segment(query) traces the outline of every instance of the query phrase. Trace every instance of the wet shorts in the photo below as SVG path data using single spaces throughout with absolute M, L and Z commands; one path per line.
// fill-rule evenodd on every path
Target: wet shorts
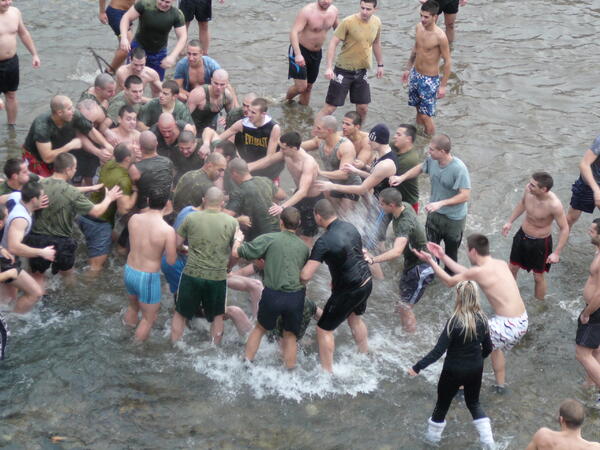
M 550 264 L 546 263 L 547 258 L 552 252 L 552 235 L 542 238 L 537 238 L 526 235 L 520 227 L 513 239 L 513 243 L 509 259 L 510 263 L 528 271 L 533 270 L 534 273 L 539 273 L 548 272 L 550 268 Z
M 418 73 L 413 67 L 410 73 L 409 80 L 408 105 L 416 107 L 419 113 L 431 117 L 435 115 L 436 107 L 436 98 L 440 84 L 440 76 L 428 76 Z
M 166 255 L 163 255 L 161 262 L 161 269 L 169 286 L 169 290 L 174 295 L 177 291 L 182 273 L 184 268 L 187 261 L 186 257 L 182 255 L 178 255 L 175 264 L 169 265 L 166 260 Z
M 2 61 L 0 61 L 0 93 L 12 92 L 17 91 L 19 84 L 19 63 L 18 56 L 15 54 L 13 57 Z
M 262 292 L 257 316 L 257 320 L 261 327 L 268 331 L 275 329 L 278 317 L 281 317 L 283 330 L 290 332 L 298 337 L 301 329 L 304 305 L 305 291 L 304 289 L 294 292 L 285 292 L 275 290 L 265 287 Z
M 111 250 L 112 238 L 112 227 L 110 223 L 100 219 L 94 218 L 90 216 L 78 216 L 76 220 L 85 238 L 88 251 L 88 257 L 91 258 L 109 254 Z
M 28 166 L 28 170 L 32 173 L 36 174 L 43 177 L 48 177 L 53 174 L 53 170 L 52 165 L 47 164 L 35 156 L 30 152 L 24 148 L 22 148 L 22 155 L 23 161 L 26 161 Z
M 167 55 L 167 49 L 166 47 L 154 53 L 144 49 L 146 52 L 146 66 L 151 68 L 155 70 L 159 75 L 160 80 L 163 81 L 165 73 L 165 69 L 160 66 L 161 62 Z M 130 55 L 136 47 L 141 47 L 139 43 L 134 39 L 131 43 L 131 50 Z
M 314 317 L 317 312 L 317 305 L 311 300 L 305 297 L 302 317 L 302 321 L 299 332 L 296 335 L 297 341 L 299 341 L 305 334 L 310 322 Z M 277 320 L 275 327 L 272 331 L 267 334 L 268 339 L 271 340 L 283 337 L 283 323 L 281 315 Z
M 77 150 L 73 150 L 69 152 L 76 158 L 77 162 L 76 172 L 73 178 L 73 182 L 78 183 L 81 179 L 86 177 L 91 178 L 95 176 L 98 168 L 100 166 L 100 162 L 98 157 L 84 150 L 81 149 Z
M 350 91 L 350 102 L 354 104 L 368 104 L 371 102 L 370 89 L 366 69 L 356 70 L 351 71 L 335 67 L 334 70 L 334 77 L 330 82 L 325 102 L 329 105 L 338 107 L 344 105 L 348 91 Z
M 120 23 L 121 19 L 128 10 L 123 10 L 114 8 L 110 6 L 108 6 L 105 11 L 108 21 L 109 26 L 110 26 L 117 37 L 120 38 Z M 130 27 L 131 30 L 131 24 Z
M 9 259 L 0 256 L 0 273 L 2 273 L 12 269 L 17 269 L 17 276 L 22 269 L 21 266 L 21 262 L 19 257 L 15 257 L 15 261 L 13 262 Z M 10 283 L 15 280 L 15 278 L 11 278 L 4 281 L 4 283 Z
M 587 324 L 582 324 L 579 316 L 578 320 L 578 324 L 576 336 L 576 344 L 583 347 L 594 349 L 600 347 L 600 310 L 596 310 L 591 316 Z
M 515 346 L 527 332 L 528 324 L 528 317 L 525 311 L 521 316 L 512 318 L 500 316 L 494 316 L 489 319 L 490 336 L 494 349 L 509 350 Z
M 580 176 L 572 186 L 572 194 L 570 202 L 570 206 L 575 210 L 582 211 L 588 213 L 593 213 L 595 206 L 593 191 Z
M 419 301 L 425 291 L 426 287 L 432 282 L 435 276 L 433 269 L 429 264 L 419 264 L 403 272 L 399 283 L 400 293 L 400 301 L 407 304 L 414 305 Z
M 322 58 L 322 50 L 315 51 L 311 51 L 300 45 L 300 50 L 305 62 L 305 66 L 299 66 L 295 61 L 295 54 L 291 44 L 288 51 L 289 65 L 288 78 L 306 80 L 308 84 L 314 84 L 318 76 L 320 63 Z
M 318 226 L 316 223 L 314 216 L 314 206 L 319 200 L 324 198 L 323 193 L 315 197 L 306 197 L 299 201 L 295 206 L 299 211 L 301 216 L 300 228 L 300 234 L 303 236 L 312 237 L 318 234 Z
M 48 246 L 54 246 L 56 252 L 54 261 L 53 262 L 40 257 L 29 258 L 30 267 L 32 272 L 44 273 L 52 265 L 52 274 L 56 274 L 60 271 L 68 271 L 73 267 L 75 260 L 75 252 L 77 248 L 77 242 L 72 238 L 61 237 L 34 233 L 32 232 L 24 238 L 23 243 L 31 247 L 38 248 L 44 248 Z
M 191 320 L 196 314 L 200 306 L 201 307 L 208 322 L 213 322 L 214 318 L 225 313 L 227 290 L 227 280 L 214 281 L 182 274 L 177 294 L 176 305 L 176 311 L 184 317 Z
M 4 359 L 5 355 L 5 353 L 8 337 L 8 328 L 6 323 L 3 317 L 0 314 L 0 361 Z
M 126 264 L 124 271 L 124 280 L 127 291 L 129 295 L 136 296 L 139 302 L 147 304 L 155 304 L 160 303 L 161 297 L 161 291 L 160 272 L 152 272 L 152 273 L 140 271 L 132 268 Z
M 209 22 L 212 18 L 212 0 L 180 0 L 179 4 L 179 8 L 182 12 L 185 18 L 185 22 L 191 22 L 195 17 L 198 22 Z
M 353 313 L 357 315 L 362 315 L 366 311 L 367 301 L 371 293 L 372 287 L 372 281 L 370 280 L 363 285 L 357 288 L 343 291 L 333 291 L 323 310 L 323 314 L 317 324 L 322 329 L 328 331 L 333 331 L 341 324 Z
M 441 13 L 448 14 L 457 14 L 459 9 L 459 0 L 439 0 L 438 2 L 439 6 L 438 15 L 443 14 Z

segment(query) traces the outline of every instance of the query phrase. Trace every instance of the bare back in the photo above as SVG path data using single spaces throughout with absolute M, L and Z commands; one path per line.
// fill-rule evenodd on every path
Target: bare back
M 576 430 L 559 432 L 551 430 L 547 428 L 542 428 L 535 433 L 532 441 L 526 449 L 549 450 L 585 450 L 600 449 L 600 444 L 595 442 L 586 441 L 580 436 Z
M 554 221 L 556 213 L 562 210 L 562 204 L 553 192 L 548 192 L 542 197 L 536 196 L 526 191 L 524 195 L 525 217 L 522 226 L 523 231 L 528 235 L 537 238 L 544 238 L 550 235 L 552 231 L 552 222 Z
M 600 287 L 600 251 L 597 251 L 593 260 L 590 267 L 590 273 L 583 290 L 583 296 L 586 304 L 590 303 Z
M 416 27 L 415 46 L 415 70 L 423 75 L 431 76 L 435 76 L 439 75 L 439 67 L 442 54 L 442 42 L 447 39 L 443 30 L 436 25 L 434 25 L 431 31 L 426 30 L 420 22 Z
M 304 175 L 311 177 L 311 184 L 307 193 L 307 197 L 314 197 L 319 195 L 319 191 L 314 184 L 318 176 L 318 165 L 314 158 L 301 148 L 298 152 L 300 157 L 295 160 L 291 157 L 285 157 L 285 164 L 293 179 L 297 187 L 300 188 L 301 177 Z
M 3 60 L 11 58 L 16 54 L 16 44 L 17 46 L 16 37 L 18 32 L 21 19 L 21 13 L 16 7 L 9 7 L 7 11 L 0 15 L 0 60 Z
M 331 5 L 328 9 L 324 11 L 315 3 L 310 3 L 299 12 L 297 20 L 302 20 L 305 24 L 304 28 L 298 33 L 299 43 L 310 51 L 317 51 L 321 49 L 326 39 L 327 33 L 337 22 L 338 14 L 338 10 L 335 6 Z
M 170 240 L 173 246 L 176 239 L 175 230 L 164 221 L 160 212 L 153 210 L 133 215 L 128 224 L 130 239 L 130 251 L 128 256 L 127 263 L 131 268 L 145 272 L 156 272 L 160 271 L 162 256 Z

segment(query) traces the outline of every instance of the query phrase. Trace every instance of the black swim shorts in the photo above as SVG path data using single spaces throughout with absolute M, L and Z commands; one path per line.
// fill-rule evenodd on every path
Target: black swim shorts
M 16 269 L 18 275 L 22 269 L 21 264 L 20 258 L 16 257 L 14 263 L 9 259 L 0 256 L 0 272 L 5 272 L 12 269 Z M 9 283 L 16 280 L 13 278 L 4 281 L 4 283 Z
M 323 314 L 317 324 L 322 329 L 328 331 L 333 331 L 340 325 L 353 313 L 357 315 L 362 315 L 366 310 L 367 302 L 372 290 L 372 281 L 370 280 L 363 285 L 357 288 L 340 291 L 333 291 L 323 310 Z
M 513 243 L 509 260 L 510 263 L 528 271 L 533 270 L 534 273 L 539 273 L 548 272 L 551 265 L 545 262 L 552 251 L 552 236 L 550 235 L 544 238 L 536 238 L 525 234 L 521 227 L 513 239 Z
M 96 156 L 82 149 L 69 151 L 75 157 L 77 161 L 77 165 L 76 172 L 73 178 L 73 182 L 78 183 L 81 179 L 86 177 L 90 178 L 95 176 L 98 168 L 100 164 L 99 158 Z
M 300 50 L 305 62 L 305 66 L 299 66 L 295 61 L 295 52 L 290 44 L 288 52 L 289 65 L 288 78 L 306 80 L 308 84 L 314 84 L 318 76 L 320 64 L 322 57 L 322 50 L 315 51 L 311 51 L 300 45 Z
M 198 22 L 206 22 L 211 21 L 212 17 L 212 0 L 180 0 L 179 4 L 179 8 L 182 12 L 184 16 L 186 22 L 191 22 L 195 17 Z
M 594 349 L 600 347 L 600 309 L 591 314 L 588 324 L 582 324 L 579 317 L 578 320 L 578 324 L 576 336 L 576 344 L 583 347 Z
M 22 241 L 27 245 L 36 248 L 44 248 L 48 246 L 54 246 L 56 252 L 54 261 L 53 262 L 40 257 L 29 258 L 30 266 L 32 272 L 44 273 L 52 265 L 52 273 L 55 274 L 61 271 L 68 271 L 74 266 L 75 258 L 75 253 L 77 246 L 77 242 L 72 238 L 61 237 L 34 233 L 29 233 Z
M 274 330 L 278 318 L 282 317 L 282 327 L 284 331 L 288 331 L 299 337 L 302 324 L 304 305 L 305 293 L 304 289 L 294 292 L 285 292 L 275 290 L 265 287 L 262 292 L 257 318 L 258 323 L 267 331 Z
M 584 180 L 580 176 L 575 182 L 572 186 L 572 194 L 570 202 L 570 206 L 575 210 L 582 211 L 588 213 L 593 213 L 596 206 L 595 204 L 593 191 Z
M 371 102 L 370 89 L 367 76 L 367 69 L 349 71 L 335 66 L 334 71 L 334 77 L 330 82 L 325 102 L 329 105 L 338 107 L 344 105 L 348 91 L 350 91 L 350 102 L 354 104 L 368 104 Z
M 438 0 L 439 7 L 438 14 L 439 15 L 443 14 L 441 13 L 448 14 L 457 14 L 459 9 L 459 0 Z
M 314 209 L 315 205 L 319 200 L 324 198 L 323 193 L 315 197 L 306 197 L 299 201 L 295 206 L 299 211 L 301 216 L 300 229 L 300 234 L 303 236 L 312 237 L 318 234 L 318 226 L 316 223 L 314 216 Z
M 9 92 L 13 92 L 18 90 L 19 82 L 19 60 L 16 54 L 13 57 L 2 61 L 0 61 L 0 92 L 3 93 Z

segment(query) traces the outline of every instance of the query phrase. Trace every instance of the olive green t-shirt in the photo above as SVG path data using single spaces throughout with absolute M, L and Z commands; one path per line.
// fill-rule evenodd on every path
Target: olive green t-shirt
M 407 238 L 408 242 L 403 252 L 404 258 L 404 269 L 405 271 L 419 264 L 420 260 L 414 254 L 411 249 L 422 250 L 426 248 L 427 241 L 424 227 L 418 220 L 417 216 L 412 207 L 409 203 L 403 202 L 404 209 L 398 218 L 393 217 L 393 229 L 395 238 Z
M 106 188 L 110 189 L 117 185 L 121 188 L 123 195 L 128 196 L 132 194 L 132 182 L 126 169 L 118 164 L 115 160 L 110 160 L 100 168 L 99 183 L 103 183 Z M 100 219 L 109 222 L 113 225 L 117 208 L 116 202 L 113 202 L 99 218 Z M 95 204 L 101 203 L 105 196 L 105 189 L 101 189 L 93 192 L 90 196 L 90 200 Z
M 398 163 L 397 167 L 398 167 L 397 175 L 402 175 L 412 168 L 418 165 L 422 162 L 418 151 L 414 148 L 405 153 L 398 153 L 397 148 L 391 143 L 389 144 L 396 155 Z M 403 181 L 403 183 L 396 187 L 402 195 L 403 201 L 410 203 L 411 205 L 417 203 L 419 199 L 418 177 Z
M 241 183 L 236 190 L 230 193 L 230 198 L 226 208 L 234 212 L 238 215 L 245 215 L 250 217 L 252 225 L 250 229 L 245 232 L 246 240 L 251 240 L 265 233 L 276 232 L 280 230 L 278 217 L 270 215 L 268 211 L 273 203 L 273 197 L 278 189 L 270 178 L 256 176 L 248 180 Z
M 156 0 L 138 0 L 134 5 L 135 10 L 140 14 L 139 23 L 135 35 L 135 39 L 147 53 L 157 53 L 167 46 L 170 29 L 185 26 L 185 19 L 182 12 L 177 7 L 172 6 L 166 11 L 162 11 L 157 8 Z
M 9 186 L 6 180 L 0 185 L 0 195 L 3 195 L 10 194 L 13 192 L 19 191 L 19 189 L 14 189 Z M 29 181 L 39 182 L 40 178 L 38 175 L 33 173 L 29 173 Z
M 346 70 L 354 70 L 367 69 L 371 67 L 372 59 L 372 47 L 373 43 L 380 34 L 381 30 L 381 20 L 376 16 L 372 15 L 367 23 L 358 18 L 358 14 L 354 14 L 343 19 L 335 32 L 335 36 L 343 41 L 342 46 L 336 61 L 336 66 Z
M 158 122 L 159 117 L 163 112 L 162 107 L 159 102 L 159 98 L 154 98 L 140 108 L 138 120 L 144 123 L 146 126 L 150 127 L 154 125 Z M 181 121 L 193 125 L 194 123 L 188 108 L 185 104 L 178 100 L 176 100 L 172 115 L 176 121 Z
M 48 196 L 49 202 L 49 206 L 36 212 L 32 232 L 40 234 L 69 238 L 72 237 L 73 226 L 73 222 L 76 216 L 88 214 L 94 205 L 84 194 L 80 192 L 73 186 L 62 180 L 54 178 L 47 178 L 41 181 L 44 193 Z
M 238 256 L 247 259 L 265 258 L 264 279 L 264 285 L 272 289 L 285 292 L 294 292 L 304 289 L 304 285 L 300 282 L 300 273 L 308 259 L 310 250 L 300 238 L 290 231 L 282 231 L 273 233 L 264 234 L 249 242 L 243 243 L 238 250 Z
M 237 226 L 237 222 L 234 218 L 222 212 L 208 209 L 206 210 L 193 212 L 188 215 L 177 231 L 180 236 L 187 240 L 189 249 L 187 262 L 183 271 L 185 275 L 216 281 L 225 280 L 227 276 L 227 269 L 230 257 L 232 243 Z
M 125 93 L 126 92 L 122 91 L 117 94 L 110 100 L 107 112 L 107 116 L 109 117 L 116 126 L 118 126 L 120 119 L 118 114 L 120 109 L 125 105 L 129 105 L 129 103 L 125 97 Z M 130 106 L 134 109 L 137 114 L 141 113 L 140 112 L 141 104 L 131 104 Z
M 179 180 L 176 186 L 173 197 L 173 205 L 176 213 L 185 207 L 192 205 L 192 194 L 200 189 L 202 198 L 208 189 L 213 186 L 213 181 L 211 181 L 206 172 L 199 168 L 198 170 L 190 171 L 184 174 Z

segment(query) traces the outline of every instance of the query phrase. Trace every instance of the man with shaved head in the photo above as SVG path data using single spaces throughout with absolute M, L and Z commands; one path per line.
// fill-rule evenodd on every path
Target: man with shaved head
M 116 94 L 116 82 L 110 74 L 106 73 L 101 73 L 95 78 L 94 85 L 89 88 L 82 93 L 79 100 L 81 101 L 86 99 L 90 99 L 96 102 L 103 110 L 106 115 L 107 108 L 108 110 L 109 100 Z
M 216 129 L 218 115 L 223 109 L 228 113 L 232 108 L 237 107 L 237 101 L 229 87 L 229 75 L 224 69 L 218 69 L 212 74 L 210 85 L 204 85 L 194 88 L 190 93 L 188 98 L 187 105 L 194 121 L 199 137 L 203 131 L 207 126 Z
M 172 80 L 167 80 L 162 85 L 162 89 L 159 97 L 151 100 L 140 109 L 139 120 L 148 128 L 152 126 L 158 122 L 159 118 L 162 113 L 171 113 L 176 120 L 180 120 L 193 125 L 193 121 L 189 111 L 184 103 L 177 99 L 177 95 L 179 91 L 178 85 Z
M 174 212 L 178 212 L 185 207 L 193 204 L 193 192 L 200 190 L 205 192 L 214 185 L 216 181 L 223 177 L 226 167 L 226 161 L 223 155 L 215 152 L 208 155 L 205 161 L 204 166 L 200 169 L 188 172 L 181 177 L 175 189 L 173 199 Z
M 194 133 L 188 130 L 184 130 L 180 132 L 176 145 L 170 153 L 170 157 L 175 167 L 175 185 L 184 174 L 190 171 L 200 169 L 204 163 L 204 159 L 200 158 L 198 151 L 199 147 L 199 144 Z
M 187 46 L 187 56 L 179 60 L 175 68 L 174 79 L 178 84 L 180 88 L 179 98 L 183 101 L 187 101 L 189 94 L 195 87 L 210 84 L 213 73 L 221 67 L 218 62 L 209 56 L 203 55 L 199 39 L 190 40 Z
M 157 151 L 159 155 L 165 156 L 171 158 L 172 154 L 177 151 L 177 140 L 181 132 L 185 130 L 192 132 L 195 136 L 195 129 L 193 125 L 181 120 L 176 120 L 172 114 L 168 112 L 164 112 L 159 117 L 157 123 L 150 128 L 150 129 L 156 136 L 158 140 L 158 146 Z

